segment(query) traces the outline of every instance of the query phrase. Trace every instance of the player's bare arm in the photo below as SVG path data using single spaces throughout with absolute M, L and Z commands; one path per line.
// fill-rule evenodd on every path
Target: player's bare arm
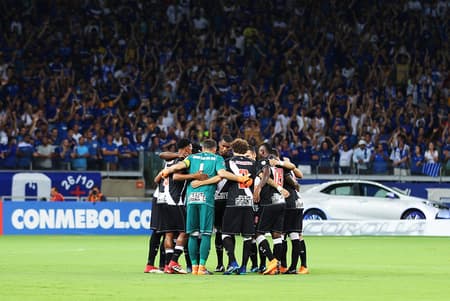
M 273 179 L 269 178 L 267 181 L 267 185 L 269 185 L 275 188 L 279 192 L 286 198 L 289 197 L 290 194 L 286 189 L 279 185 L 274 182 Z
M 191 182 L 191 186 L 194 188 L 195 188 L 206 185 L 216 184 L 223 178 L 217 175 L 216 176 L 203 180 L 195 180 Z
M 154 179 L 154 182 L 157 184 L 160 182 L 163 177 L 162 174 L 163 170 L 161 170 Z
M 289 185 L 289 186 L 294 188 L 297 191 L 301 190 L 300 189 L 300 184 L 296 181 L 295 180 L 292 176 L 289 176 L 284 179 L 285 180 L 285 184 Z
M 298 178 L 303 178 L 303 174 L 301 170 L 296 167 L 293 169 L 294 175 Z
M 190 174 L 176 173 L 174 173 L 173 178 L 175 181 L 194 180 L 198 180 L 203 181 L 208 179 L 208 175 L 199 171 L 198 172 Z
M 254 203 L 259 203 L 260 199 L 260 193 L 263 186 L 266 185 L 268 178 L 269 180 L 270 174 L 269 169 L 268 167 L 264 167 L 258 176 L 260 178 L 260 182 L 254 190 L 253 196 L 254 200 Z
M 181 170 L 187 167 L 185 162 L 183 161 L 181 161 L 167 168 L 163 169 L 161 173 L 162 173 L 162 177 L 167 177 L 171 174 Z
M 169 161 L 174 160 L 179 158 L 183 159 L 185 157 L 184 155 L 177 152 L 161 152 L 159 156 L 160 158 L 166 161 Z
M 274 166 L 283 167 L 290 170 L 294 170 L 296 167 L 292 162 L 284 160 L 283 161 L 276 159 L 269 159 L 269 162 L 271 166 Z
M 238 176 L 230 172 L 225 170 L 226 169 L 222 169 L 217 172 L 220 177 L 225 178 L 228 180 L 229 180 L 241 183 L 247 186 L 250 186 L 252 182 L 252 179 L 249 177 L 251 176 L 250 174 L 243 176 Z

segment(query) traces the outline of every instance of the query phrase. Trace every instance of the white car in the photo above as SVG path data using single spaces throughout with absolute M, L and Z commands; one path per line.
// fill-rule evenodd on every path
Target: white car
M 379 219 L 426 219 L 449 218 L 450 212 L 448 208 L 444 208 L 440 204 L 417 197 L 410 196 L 397 189 L 388 187 L 382 184 L 376 182 L 363 180 L 341 180 L 318 184 L 307 190 L 301 193 L 301 195 L 304 205 L 304 220 L 324 220 L 328 219 L 337 220 L 356 220 Z

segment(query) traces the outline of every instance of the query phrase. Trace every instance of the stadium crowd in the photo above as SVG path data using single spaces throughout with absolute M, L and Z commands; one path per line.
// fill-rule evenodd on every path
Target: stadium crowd
M 309 166 L 313 172 L 334 173 L 423 174 L 425 163 L 440 164 L 450 173 L 449 96 L 449 22 L 450 2 L 441 0 L 425 1 L 296 1 L 292 0 L 202 1 L 113 1 L 2 1 L 0 48 L 0 169 L 136 169 L 138 152 L 174 151 L 181 137 L 198 143 L 207 138 L 218 140 L 225 135 L 244 138 L 254 147 L 266 141 L 295 164 Z

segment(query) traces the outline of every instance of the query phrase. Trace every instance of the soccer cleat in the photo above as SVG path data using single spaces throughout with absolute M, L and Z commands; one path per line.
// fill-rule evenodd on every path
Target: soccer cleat
M 285 274 L 288 270 L 288 268 L 283 266 L 280 266 L 279 269 L 279 273 L 281 274 Z
M 168 265 L 167 264 L 164 268 L 164 273 L 169 274 L 173 274 L 174 272 L 170 269 Z
M 192 265 L 192 275 L 198 275 L 199 266 L 197 265 Z
M 246 275 L 247 273 L 246 267 L 245 266 L 241 266 L 237 272 L 238 275 Z
M 159 269 L 155 269 L 155 270 L 150 271 L 150 273 L 159 274 L 164 274 L 164 271 Z
M 298 274 L 309 274 L 309 271 L 307 267 L 303 266 L 302 265 L 299 269 Z
M 222 272 L 225 272 L 225 269 L 223 265 L 219 265 L 215 268 L 214 272 L 220 272 L 218 273 Z
M 266 266 L 260 266 L 258 269 L 258 273 L 261 274 L 263 274 L 266 270 Z
M 259 272 L 259 268 L 256 266 L 254 267 L 252 267 L 250 271 L 250 272 L 255 273 Z
M 230 275 L 234 273 L 237 273 L 239 269 L 239 265 L 235 262 L 234 262 L 230 263 L 230 264 L 227 269 L 223 274 L 226 275 Z
M 163 274 L 162 273 L 164 272 L 162 271 L 158 268 L 152 265 L 146 265 L 146 267 L 144 271 L 144 273 Z
M 172 260 L 171 260 L 168 266 L 168 267 L 173 273 L 180 274 L 187 274 L 187 272 L 176 262 Z
M 212 273 L 206 269 L 206 267 L 202 265 L 199 265 L 198 272 L 197 276 L 198 275 L 213 275 L 213 273 Z
M 280 273 L 278 269 L 276 269 L 272 271 L 264 275 L 279 275 Z
M 155 267 L 155 266 L 147 264 L 144 270 L 144 273 L 150 273 L 154 270 L 158 270 L 159 269 Z
M 288 274 L 286 275 L 291 274 L 298 274 L 297 270 L 295 269 L 288 269 L 287 271 L 282 274 Z
M 263 273 L 263 275 L 273 275 L 277 273 L 278 273 L 279 265 L 280 265 L 279 261 L 275 258 L 269 262 L 269 263 L 266 270 Z

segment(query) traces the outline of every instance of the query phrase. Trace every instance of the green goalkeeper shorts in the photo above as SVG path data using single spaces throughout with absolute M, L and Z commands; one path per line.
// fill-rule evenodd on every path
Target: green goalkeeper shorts
M 202 234 L 207 234 L 211 235 L 213 231 L 214 217 L 214 207 L 209 206 L 205 204 L 187 204 L 186 231 L 188 233 L 199 232 Z

